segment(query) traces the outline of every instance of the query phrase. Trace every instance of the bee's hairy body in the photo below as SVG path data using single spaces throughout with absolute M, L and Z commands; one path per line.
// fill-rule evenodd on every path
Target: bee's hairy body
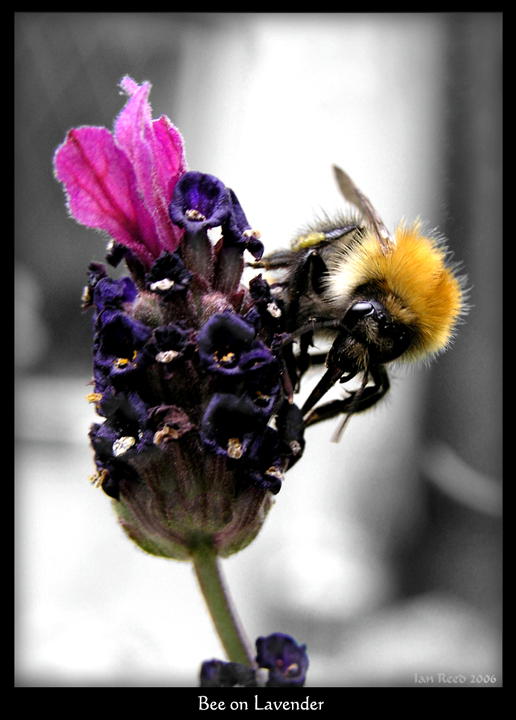
M 456 268 L 448 262 L 448 253 L 441 239 L 424 235 L 419 221 L 408 227 L 401 224 L 391 236 L 370 204 L 340 168 L 334 168 L 338 184 L 345 198 L 359 209 L 361 217 L 339 218 L 333 222 L 327 219 L 297 236 L 290 249 L 273 252 L 255 265 L 272 272 L 281 271 L 281 275 L 273 286 L 285 309 L 286 347 L 296 340 L 300 341 L 300 351 L 297 358 L 298 376 L 293 384 L 297 384 L 310 363 L 308 349 L 315 335 L 326 333 L 333 337 L 333 344 L 325 359 L 327 371 L 302 408 L 307 425 L 344 413 L 350 414 L 370 408 L 388 391 L 389 383 L 386 365 L 392 361 L 409 362 L 428 358 L 444 350 L 449 344 L 463 309 L 463 278 L 456 277 Z M 344 382 L 362 374 L 362 387 L 348 397 L 316 406 L 336 381 Z

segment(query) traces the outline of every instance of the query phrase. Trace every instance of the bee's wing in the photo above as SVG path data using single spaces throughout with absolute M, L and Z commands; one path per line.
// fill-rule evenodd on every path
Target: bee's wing
M 335 165 L 332 166 L 337 184 L 341 193 L 346 200 L 357 208 L 375 231 L 384 253 L 385 254 L 392 251 L 396 244 L 395 238 L 391 235 L 369 200 L 361 192 L 355 185 L 351 179 L 342 169 Z

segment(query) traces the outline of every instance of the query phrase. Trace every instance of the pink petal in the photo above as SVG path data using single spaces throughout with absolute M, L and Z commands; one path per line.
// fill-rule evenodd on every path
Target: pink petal
M 174 189 L 179 179 L 188 169 L 184 153 L 182 136 L 166 116 L 161 116 L 158 120 L 154 120 L 152 124 L 153 133 L 151 137 L 152 145 L 152 153 L 154 161 L 153 174 L 153 184 L 155 192 L 155 200 L 157 208 L 156 224 L 162 240 L 172 251 L 178 246 L 183 235 L 184 231 L 173 224 L 170 219 L 169 206 L 172 199 Z
M 124 152 L 132 164 L 136 177 L 139 192 L 150 214 L 154 217 L 156 210 L 153 183 L 153 163 L 152 150 L 147 138 L 152 132 L 152 123 L 150 107 L 147 101 L 148 94 L 150 90 L 150 83 L 144 83 L 141 87 L 137 86 L 136 90 L 124 108 L 115 121 L 114 134 L 117 144 Z
M 76 220 L 85 225 L 106 231 L 111 237 L 133 251 L 145 265 L 150 265 L 160 255 L 160 248 L 153 222 L 138 193 L 136 178 L 129 159 L 115 143 L 113 136 L 105 127 L 83 127 L 69 131 L 64 143 L 58 148 L 54 157 L 55 172 L 57 179 L 63 183 L 67 192 L 69 209 Z
M 115 136 L 117 144 L 122 148 L 132 162 L 137 178 L 138 188 L 153 219 L 162 246 L 172 251 L 176 249 L 184 232 L 171 223 L 168 210 L 174 188 L 178 178 L 187 170 L 181 135 L 165 116 L 153 122 L 148 97 L 151 85 L 147 82 L 139 86 L 127 76 L 121 81 L 121 86 L 131 97 L 115 122 Z
M 151 169 L 152 159 L 147 145 L 146 136 L 150 131 L 152 122 L 151 109 L 147 99 L 150 91 L 150 83 L 145 83 L 140 86 L 131 81 L 131 96 L 115 121 L 114 134 L 117 144 L 122 148 L 133 165 L 143 163 L 142 167 L 135 169 L 139 183 Z M 121 84 L 125 90 L 128 86 L 123 80 Z M 130 78 L 124 78 L 125 82 Z
M 167 116 L 163 115 L 158 119 L 153 121 L 153 154 L 155 161 L 155 172 L 158 185 L 162 190 L 163 197 L 167 210 L 172 199 L 173 191 L 179 179 L 188 169 L 185 157 L 183 138 L 177 129 L 171 122 Z
M 139 86 L 132 78 L 128 76 L 124 76 L 119 84 L 126 94 L 130 96 L 134 94 L 138 90 Z

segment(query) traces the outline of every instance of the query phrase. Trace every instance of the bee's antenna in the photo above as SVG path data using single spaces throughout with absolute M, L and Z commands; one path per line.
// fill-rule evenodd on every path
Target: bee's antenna
M 352 413 L 348 412 L 343 418 L 332 435 L 331 440 L 332 443 L 339 443 L 342 438 L 345 429 L 351 417 Z
M 339 443 L 342 438 L 345 429 L 361 396 L 367 385 L 369 378 L 368 373 L 365 371 L 360 388 L 354 392 L 351 402 L 350 408 L 341 421 L 334 432 L 331 438 L 331 442 L 335 443 Z

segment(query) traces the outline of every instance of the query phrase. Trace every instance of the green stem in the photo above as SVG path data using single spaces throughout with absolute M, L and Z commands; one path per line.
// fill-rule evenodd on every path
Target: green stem
M 206 544 L 199 544 L 192 553 L 192 560 L 198 584 L 219 639 L 229 661 L 242 663 L 252 668 L 256 668 L 252 647 L 246 635 L 232 602 L 231 597 L 225 583 L 220 562 L 212 547 Z

